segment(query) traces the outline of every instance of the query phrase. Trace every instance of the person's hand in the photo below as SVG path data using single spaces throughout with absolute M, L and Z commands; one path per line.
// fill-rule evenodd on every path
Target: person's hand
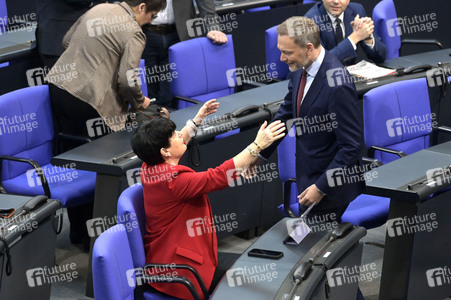
M 197 124 L 201 124 L 205 118 L 207 116 L 216 112 L 219 106 L 219 102 L 217 102 L 217 99 L 212 99 L 208 101 L 204 103 L 204 104 L 199 110 L 197 114 L 194 119 L 194 120 L 196 123 Z
M 314 203 L 318 204 L 321 200 L 325 196 L 320 194 L 316 185 L 314 184 L 313 184 L 307 188 L 298 196 L 299 202 L 300 205 L 309 206 L 313 203 Z
M 350 37 L 356 45 L 360 41 L 368 39 L 374 31 L 374 24 L 373 20 L 369 17 L 360 18 L 358 14 L 353 21 L 351 23 L 352 29 L 353 27 L 353 32 L 350 36 Z
M 146 97 L 145 98 L 145 99 L 143 103 L 142 104 L 142 108 L 145 109 L 149 106 L 151 102 L 150 98 Z
M 285 136 L 284 130 L 285 131 L 286 130 L 285 125 L 284 123 L 279 120 L 277 120 L 268 125 L 266 120 L 261 126 L 258 132 L 256 137 L 255 142 L 260 148 L 260 150 L 262 150 L 268 147 L 275 141 Z
M 209 38 L 213 43 L 218 44 L 223 44 L 227 42 L 227 37 L 224 33 L 220 31 L 212 30 L 207 33 L 207 38 Z

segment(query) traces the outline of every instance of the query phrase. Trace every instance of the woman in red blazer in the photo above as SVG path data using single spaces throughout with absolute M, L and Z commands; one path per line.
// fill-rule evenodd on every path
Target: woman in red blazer
M 141 174 L 144 192 L 145 211 L 147 220 L 145 242 L 146 259 L 147 263 L 173 264 L 188 264 L 197 270 L 206 286 L 209 290 L 217 263 L 217 243 L 211 208 L 207 194 L 211 192 L 223 189 L 228 186 L 227 174 L 232 174 L 227 170 L 232 170 L 234 176 L 244 170 L 255 161 L 259 152 L 284 136 L 285 125 L 279 121 L 274 122 L 267 126 L 266 121 L 261 127 L 254 141 L 236 156 L 226 161 L 214 169 L 209 169 L 204 172 L 197 172 L 185 166 L 178 164 L 187 147 L 186 146 L 194 132 L 207 115 L 216 112 L 219 104 L 214 100 L 210 100 L 203 105 L 193 120 L 189 120 L 184 128 L 180 131 L 175 131 L 176 127 L 175 123 L 168 119 L 161 117 L 157 117 L 139 128 L 132 139 L 132 148 L 139 158 L 144 161 Z M 193 299 L 187 289 L 182 284 L 151 283 L 152 287 L 162 292 L 175 297 L 185 299 Z M 168 268 L 167 273 L 187 277 L 194 285 L 200 296 L 204 296 L 195 278 L 191 273 L 184 270 L 173 270 Z

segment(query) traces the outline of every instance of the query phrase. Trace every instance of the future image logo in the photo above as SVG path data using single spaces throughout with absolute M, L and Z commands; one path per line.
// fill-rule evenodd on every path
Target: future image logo
M 451 75 L 451 70 L 449 66 L 445 66 L 444 68 L 434 68 L 427 71 L 426 74 L 428 85 L 430 87 L 442 86 L 448 82 L 448 81 L 447 77 Z
M 438 287 L 447 284 L 451 284 L 451 269 L 447 266 L 443 267 L 441 267 L 427 270 L 426 273 L 427 280 L 429 287 Z
M 260 265 L 246 266 L 237 268 L 229 269 L 226 273 L 227 282 L 230 287 L 235 287 L 245 285 L 250 285 L 256 282 L 270 282 L 273 280 L 278 278 L 278 274 L 276 266 L 276 263 L 269 263 L 271 264 Z
M 389 37 L 393 37 L 400 36 L 404 34 L 412 34 L 420 32 L 430 32 L 438 28 L 437 16 L 436 13 L 428 13 L 428 14 L 409 16 L 400 17 L 386 20 L 386 24 Z
M 430 232 L 433 230 L 438 228 L 438 223 L 437 218 L 435 213 L 429 213 L 431 214 L 417 215 L 410 217 L 406 217 L 402 218 L 400 217 L 388 220 L 386 225 L 388 236 L 392 237 L 396 237 L 408 234 L 413 234 L 419 232 Z

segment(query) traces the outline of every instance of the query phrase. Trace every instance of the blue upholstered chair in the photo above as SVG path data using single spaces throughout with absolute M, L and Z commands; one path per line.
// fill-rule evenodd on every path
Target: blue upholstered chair
M 178 105 L 179 109 L 192 105 L 183 100 L 187 98 L 191 103 L 193 99 L 202 102 L 232 94 L 237 83 L 236 78 L 237 73 L 232 36 L 227 34 L 228 42 L 221 45 L 215 44 L 205 37 L 196 38 L 178 43 L 173 45 L 169 48 L 169 64 L 175 64 L 176 75 L 171 82 L 171 92 L 179 100 Z
M 373 157 L 385 164 L 397 159 L 429 147 L 430 143 L 430 135 L 433 131 L 433 120 L 431 120 L 431 110 L 427 83 L 425 78 L 402 81 L 375 88 L 366 93 L 363 100 L 365 143 L 369 150 L 369 156 Z M 377 224 L 388 216 L 389 204 L 389 199 L 385 198 L 366 195 L 362 195 L 352 202 L 343 216 L 342 220 L 366 227 L 370 224 Z
M 53 156 L 52 147 L 54 136 L 49 90 L 48 85 L 41 85 L 17 90 L 0 96 L 0 162 L 2 162 L 0 179 L 1 185 L 7 193 L 25 195 L 39 195 L 44 194 L 51 198 L 59 200 L 64 207 L 81 205 L 93 201 L 96 177 L 95 172 L 90 172 L 72 169 L 73 166 L 66 166 L 69 168 L 55 167 L 49 163 Z M 41 168 L 46 179 L 39 173 L 35 172 Z
M 270 67 L 275 65 L 275 73 L 278 76 L 270 79 L 281 80 L 285 80 L 289 73 L 289 69 L 286 63 L 280 61 L 281 53 L 277 46 L 278 35 L 277 34 L 277 26 L 273 26 L 265 31 L 265 44 L 266 58 L 266 62 Z M 272 72 L 269 74 L 273 76 Z
M 251 13 L 261 11 L 269 10 L 272 8 L 269 6 L 262 6 L 260 7 L 250 8 L 245 10 L 246 13 Z
M 400 57 L 401 47 L 406 44 L 430 44 L 438 46 L 439 48 L 443 48 L 442 44 L 438 41 L 433 39 L 405 39 L 401 40 L 401 35 L 404 34 L 402 27 L 399 26 L 397 14 L 393 0 L 381 0 L 374 8 L 372 18 L 374 22 L 375 32 L 383 41 L 387 48 L 387 53 L 386 60 Z
M 143 188 L 141 184 L 135 184 L 123 191 L 119 197 L 117 209 L 118 223 L 122 224 L 125 226 L 130 226 L 130 224 L 134 224 L 133 228 L 127 232 L 134 267 L 144 266 L 145 264 L 144 240 L 143 239 L 146 232 L 146 219 L 144 207 Z
M 95 299 L 124 300 L 134 300 L 134 292 L 136 285 L 136 279 L 130 251 L 125 227 L 121 224 L 118 224 L 105 231 L 96 239 L 92 253 L 92 268 L 94 295 Z
M 7 21 L 5 22 L 1 22 L 0 27 L 0 33 L 2 33 L 6 31 L 6 27 L 8 18 L 7 6 L 6 5 L 6 0 L 0 0 L 0 18 L 2 18 L 2 19 Z
M 7 6 L 6 5 L 6 0 L 0 0 L 0 18 L 2 18 L 2 19 L 7 21 L 0 24 L 0 34 L 4 33 L 6 31 L 6 27 L 8 18 Z M 9 66 L 9 62 L 4 62 L 6 63 L 0 63 L 0 68 Z
M 278 153 L 279 176 L 283 184 L 283 196 L 284 204 L 280 205 L 279 209 L 284 216 L 295 217 L 299 216 L 299 205 L 297 197 L 298 194 L 296 180 L 296 165 L 295 161 L 296 145 L 295 130 L 293 126 L 289 131 L 288 135 L 283 138 L 277 149 Z
M 368 155 L 379 160 L 384 164 L 399 158 L 429 147 L 434 120 L 431 120 L 431 113 L 428 89 L 426 78 L 420 78 L 409 80 L 401 81 L 381 86 L 373 89 L 366 93 L 363 98 L 363 110 L 365 142 L 368 149 Z
M 146 74 L 145 61 L 146 60 L 142 59 L 140 61 L 139 67 L 140 71 L 139 74 L 139 78 L 141 82 L 141 89 L 144 96 L 148 97 L 147 78 Z
M 146 217 L 144 207 L 143 189 L 142 184 L 135 184 L 123 191 L 118 200 L 117 215 L 118 223 L 122 225 L 127 229 L 126 234 L 129 246 L 129 251 L 131 256 L 133 268 L 142 268 L 145 266 L 152 266 L 152 264 L 145 264 L 146 260 L 144 248 L 144 238 L 146 231 Z M 135 293 L 143 293 L 145 299 L 158 299 L 163 300 L 176 299 L 152 289 L 137 289 Z M 198 274 L 194 273 L 200 282 L 201 288 L 203 288 L 204 294 L 208 294 L 205 287 Z M 184 284 L 188 284 L 188 280 L 184 279 Z M 179 266 L 181 267 L 179 268 L 188 269 L 188 268 Z M 191 271 L 195 269 L 189 268 Z

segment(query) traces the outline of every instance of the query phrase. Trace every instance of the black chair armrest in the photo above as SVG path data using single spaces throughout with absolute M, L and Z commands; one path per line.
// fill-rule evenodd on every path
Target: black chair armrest
M 198 282 L 205 297 L 207 297 L 208 293 L 208 292 L 204 283 L 198 272 L 192 267 L 188 265 L 180 264 L 175 264 L 170 266 L 173 267 L 177 269 L 184 269 L 190 271 L 195 277 Z M 144 266 L 144 270 L 145 272 L 147 268 L 156 267 L 167 267 L 167 264 L 166 264 L 149 263 Z
M 0 162 L 4 160 L 8 160 L 13 161 L 27 163 L 31 165 L 35 170 L 41 181 L 45 194 L 49 199 L 51 198 L 51 194 L 49 186 L 44 173 L 39 163 L 34 160 L 31 159 L 21 158 L 5 155 L 0 155 Z M 1 173 L 1 169 L 0 167 L 0 171 Z M 1 179 L 1 175 L 0 173 L 0 177 Z
M 371 170 L 384 164 L 379 160 L 375 158 L 366 157 L 362 157 L 362 161 L 365 165 L 369 165 L 371 166 L 370 170 Z
M 380 151 L 388 153 L 397 155 L 400 157 L 408 156 L 407 155 L 407 154 L 400 150 L 395 150 L 383 147 L 375 146 L 371 146 L 368 150 L 368 154 L 370 157 L 374 157 L 375 151 Z
M 158 282 L 163 283 L 177 283 L 185 285 L 188 289 L 195 300 L 200 300 L 200 297 L 196 290 L 194 286 L 186 277 L 180 276 L 161 277 L 157 275 L 154 276 L 144 275 L 143 278 L 146 283 L 154 283 Z
M 174 96 L 175 99 L 182 100 L 187 102 L 196 104 L 203 103 L 204 103 L 204 102 L 190 98 L 182 96 Z
M 403 39 L 401 42 L 401 47 L 399 51 L 399 56 L 401 56 L 401 50 L 403 45 L 412 44 L 420 44 L 424 45 L 429 44 L 438 46 L 441 50 L 442 49 L 444 48 L 441 42 L 435 39 Z
M 440 133 L 442 133 L 451 134 L 451 127 L 445 126 L 440 126 L 438 127 L 433 129 L 432 134 L 432 145 L 434 145 L 438 144 L 438 138 Z
M 296 182 L 296 180 L 292 178 L 289 178 L 284 184 L 284 197 L 283 195 L 284 204 L 283 202 L 285 212 L 289 217 L 293 218 L 297 218 L 298 217 L 291 209 L 290 204 L 291 189 L 291 185 Z

